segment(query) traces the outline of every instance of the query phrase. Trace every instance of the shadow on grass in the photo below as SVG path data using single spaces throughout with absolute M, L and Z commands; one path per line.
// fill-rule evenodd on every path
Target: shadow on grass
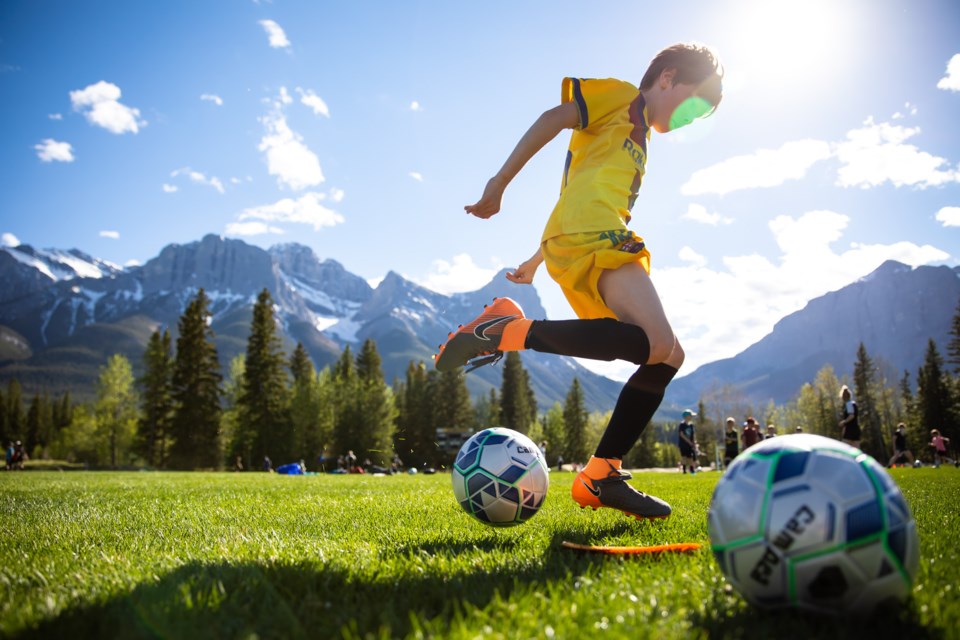
M 550 594 L 552 584 L 574 577 L 603 562 L 657 562 L 654 558 L 623 559 L 570 553 L 559 546 L 563 539 L 584 542 L 573 532 L 557 532 L 540 562 L 518 569 L 498 566 L 490 570 L 448 575 L 411 571 L 398 576 L 395 569 L 361 576 L 347 569 L 312 563 L 267 565 L 258 563 L 189 563 L 149 583 L 141 583 L 131 591 L 94 604 L 75 607 L 12 637 L 23 638 L 231 638 L 255 636 L 261 638 L 350 637 L 402 637 L 418 630 L 416 621 L 437 620 L 451 622 L 471 608 L 483 609 L 498 597 L 505 599 L 520 586 Z M 733 638 L 889 637 L 936 638 L 912 618 L 909 609 L 864 623 L 786 613 L 766 613 L 742 606 L 739 599 L 721 589 L 713 594 L 708 616 L 695 613 L 688 618 L 693 636 Z M 456 555 L 477 550 L 505 549 L 523 552 L 517 544 L 492 537 L 478 542 L 451 541 L 412 545 L 408 551 Z

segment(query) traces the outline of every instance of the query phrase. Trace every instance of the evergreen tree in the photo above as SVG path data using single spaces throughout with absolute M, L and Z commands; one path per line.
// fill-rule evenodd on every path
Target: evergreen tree
M 462 368 L 452 371 L 439 373 L 432 391 L 431 403 L 434 415 L 433 422 L 436 428 L 455 431 L 465 431 L 476 427 L 476 420 L 470 396 L 466 386 L 466 377 Z
M 209 326 L 209 299 L 201 288 L 179 319 L 176 354 L 173 373 L 173 396 L 175 410 L 170 425 L 172 443 L 170 447 L 169 464 L 172 468 L 182 469 L 218 467 L 220 460 L 219 443 L 221 382 L 222 378 L 212 331 Z
M 15 377 L 8 382 L 5 411 L 6 419 L 6 427 L 9 439 L 22 441 L 25 437 L 25 424 L 26 418 L 23 406 L 22 390 L 19 382 Z
M 958 301 L 958 305 L 952 320 L 950 332 L 951 337 L 948 343 L 947 350 L 947 363 L 952 366 L 954 374 L 960 374 L 960 301 Z
M 37 450 L 41 443 L 41 399 L 39 394 L 34 394 L 29 405 L 26 416 L 25 425 L 25 436 L 23 442 L 25 450 L 33 457 L 37 456 Z
M 295 454 L 305 461 L 307 465 L 320 464 L 326 446 L 331 438 L 334 421 L 334 408 L 332 379 L 329 368 L 318 374 L 310 363 L 308 372 L 300 371 L 294 383 L 290 409 Z
M 878 397 L 875 366 L 864 345 L 861 341 L 858 348 L 854 368 L 854 391 L 858 409 L 858 421 L 860 425 L 862 438 L 861 449 L 872 455 L 879 460 L 886 460 L 890 453 L 886 446 L 881 424 L 881 414 Z
M 228 376 L 223 385 L 223 409 L 221 415 L 221 436 L 224 446 L 223 456 L 227 465 L 236 470 L 250 469 L 255 468 L 253 459 L 251 459 L 252 442 L 244 440 L 243 435 L 239 428 L 239 399 L 242 392 L 245 367 L 245 355 L 241 353 L 235 356 L 228 365 Z M 237 466 L 238 457 L 240 465 Z
M 510 351 L 505 354 L 502 383 L 500 398 L 501 414 L 501 426 L 526 434 L 529 430 L 531 425 L 536 419 L 537 409 L 527 371 L 523 367 L 519 353 L 515 351 Z
M 357 413 L 360 429 L 355 435 L 353 448 L 360 461 L 368 460 L 381 466 L 388 466 L 393 456 L 393 437 L 396 426 L 397 412 L 392 390 L 386 383 L 383 375 L 380 356 L 372 339 L 366 339 L 357 358 L 357 368 L 359 391 L 358 399 L 359 407 Z
M 274 316 L 272 299 L 268 290 L 263 288 L 253 309 L 253 318 L 247 344 L 245 370 L 240 398 L 239 429 L 244 435 L 243 439 L 251 444 L 250 454 L 257 457 L 268 456 L 276 463 L 289 462 L 293 454 L 293 436 L 290 424 L 288 382 L 285 366 L 286 362 Z
M 351 349 L 347 344 L 333 367 L 333 374 L 335 417 L 333 438 L 334 440 L 334 456 L 344 455 L 349 451 L 353 450 L 353 431 L 359 428 L 360 419 L 358 415 L 359 409 L 357 399 L 359 388 L 359 381 Z
M 935 428 L 940 430 L 943 435 L 956 442 L 957 432 L 949 381 L 943 370 L 944 366 L 934 340 L 930 338 L 925 355 L 924 363 L 918 372 L 917 405 L 917 416 L 920 422 L 919 427 L 926 433 Z
M 478 398 L 474 409 L 475 417 L 475 424 L 482 428 L 500 426 L 501 422 L 501 413 L 500 400 L 496 388 L 491 388 L 488 394 L 482 395 Z
M 559 402 L 555 402 L 543 417 L 542 435 L 548 444 L 547 449 L 547 459 L 548 465 L 552 466 L 556 464 L 559 457 L 563 456 L 566 449 L 566 437 L 563 407 Z
M 106 442 L 109 454 L 109 465 L 114 468 L 129 461 L 136 429 L 137 409 L 138 400 L 132 368 L 128 360 L 122 354 L 115 354 L 108 361 L 107 365 L 101 369 L 97 389 L 97 396 L 95 408 L 97 431 L 100 440 Z
M 302 381 L 309 381 L 316 372 L 313 364 L 306 349 L 301 342 L 298 342 L 294 351 L 290 359 L 289 366 L 293 380 L 295 386 Z
M 144 372 L 138 383 L 141 393 L 141 410 L 138 422 L 136 450 L 150 466 L 160 468 L 164 467 L 166 460 L 171 420 L 174 414 L 173 383 L 174 362 L 170 332 L 166 330 L 161 334 L 158 329 L 151 336 L 144 354 Z
M 433 420 L 433 397 L 430 393 L 432 385 L 425 363 L 410 361 L 407 367 L 405 381 L 399 385 L 396 396 L 398 409 L 397 428 L 394 439 L 394 449 L 406 465 L 419 467 L 425 464 L 433 465 L 437 451 L 436 440 L 436 431 Z M 437 375 L 432 371 L 435 385 Z
M 565 427 L 565 460 L 574 463 L 586 463 L 589 456 L 587 438 L 587 431 L 588 413 L 585 407 L 583 392 L 578 378 L 574 378 L 565 400 L 563 412 L 563 419 Z
M 1 388 L 0 390 L 0 446 L 5 450 L 9 442 L 15 438 L 8 432 L 8 422 L 6 398 Z

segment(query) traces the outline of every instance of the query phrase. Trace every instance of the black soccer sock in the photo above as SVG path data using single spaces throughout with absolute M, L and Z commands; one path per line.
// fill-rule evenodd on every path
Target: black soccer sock
M 580 320 L 533 321 L 528 333 L 525 346 L 529 349 L 540 352 L 607 361 L 621 359 L 638 364 L 645 364 L 650 357 L 650 343 L 646 332 L 639 326 L 622 322 L 612 318 Z
M 641 366 L 629 379 L 621 392 L 607 427 L 596 450 L 595 456 L 602 458 L 623 458 L 637 441 L 660 405 L 666 388 L 679 370 L 664 363 L 658 364 Z

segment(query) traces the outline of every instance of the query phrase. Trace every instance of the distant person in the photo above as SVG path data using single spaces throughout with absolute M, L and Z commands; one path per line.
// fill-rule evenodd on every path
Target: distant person
M 273 472 L 273 468 L 272 461 L 269 456 L 265 455 L 263 461 L 263 471 L 268 472 Z
M 777 436 L 776 427 L 772 424 L 767 424 L 766 431 L 764 435 L 764 439 L 769 439 L 773 438 Z
M 24 470 L 24 461 L 28 458 L 21 441 L 15 441 L 13 455 L 11 463 L 11 469 L 16 470 Z
M 888 463 L 888 467 L 893 467 L 906 461 L 907 464 L 913 465 L 914 461 L 914 457 L 911 450 L 907 447 L 905 432 L 906 424 L 902 422 L 897 425 L 894 436 L 894 453 Z
M 557 461 L 557 470 L 558 472 L 562 471 L 562 468 L 564 463 L 564 459 L 562 455 L 563 454 L 558 454 Z
M 746 450 L 761 441 L 761 435 L 756 420 L 752 417 L 748 417 L 744 424 L 741 439 L 743 446 L 743 450 Z
M 803 433 L 803 431 L 804 431 L 802 426 L 796 426 L 795 429 L 795 433 Z
M 726 418 L 726 428 L 724 442 L 724 468 L 728 467 L 733 460 L 739 455 L 739 443 L 740 435 L 736 429 L 736 422 L 733 417 Z
M 692 475 L 696 473 L 696 452 L 695 426 L 690 419 L 698 415 L 689 409 L 682 412 L 682 420 L 678 426 L 678 444 L 680 452 L 680 462 L 683 473 L 687 473 L 687 467 Z
M 11 440 L 6 448 L 5 463 L 5 470 L 12 470 L 12 467 L 15 449 L 14 448 L 14 444 Z
M 234 469 L 237 472 L 241 472 L 245 469 L 242 460 L 242 456 L 237 455 L 235 460 Z
M 939 467 L 943 461 L 958 465 L 957 461 L 947 456 L 949 449 L 950 439 L 942 436 L 938 429 L 934 429 L 930 431 L 931 439 L 929 446 L 933 451 L 934 457 L 934 467 Z
M 352 450 L 348 450 L 348 451 L 345 457 L 345 461 L 346 467 L 348 472 L 352 473 L 356 472 L 359 468 L 358 463 L 358 459 Z
M 841 419 L 838 424 L 841 431 L 840 439 L 845 443 L 856 448 L 860 449 L 861 431 L 859 424 L 858 408 L 857 404 L 853 399 L 850 389 L 846 385 L 842 385 L 840 392 L 842 404 L 842 410 Z

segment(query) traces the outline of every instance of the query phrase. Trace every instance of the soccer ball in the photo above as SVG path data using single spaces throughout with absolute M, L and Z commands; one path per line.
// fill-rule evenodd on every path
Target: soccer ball
M 841 442 L 812 434 L 796 434 L 764 440 L 736 457 L 714 489 L 708 517 L 708 530 L 715 558 L 726 577 L 750 603 L 766 608 L 794 607 L 817 612 L 868 615 L 879 605 L 904 600 L 909 595 L 919 562 L 919 544 L 915 522 L 897 485 L 873 458 Z
M 480 521 L 493 526 L 513 526 L 524 522 L 537 513 L 545 499 L 549 483 L 548 469 L 540 449 L 527 436 L 506 428 L 489 428 L 475 434 L 463 444 L 453 465 L 452 480 L 455 497 L 465 511 Z

